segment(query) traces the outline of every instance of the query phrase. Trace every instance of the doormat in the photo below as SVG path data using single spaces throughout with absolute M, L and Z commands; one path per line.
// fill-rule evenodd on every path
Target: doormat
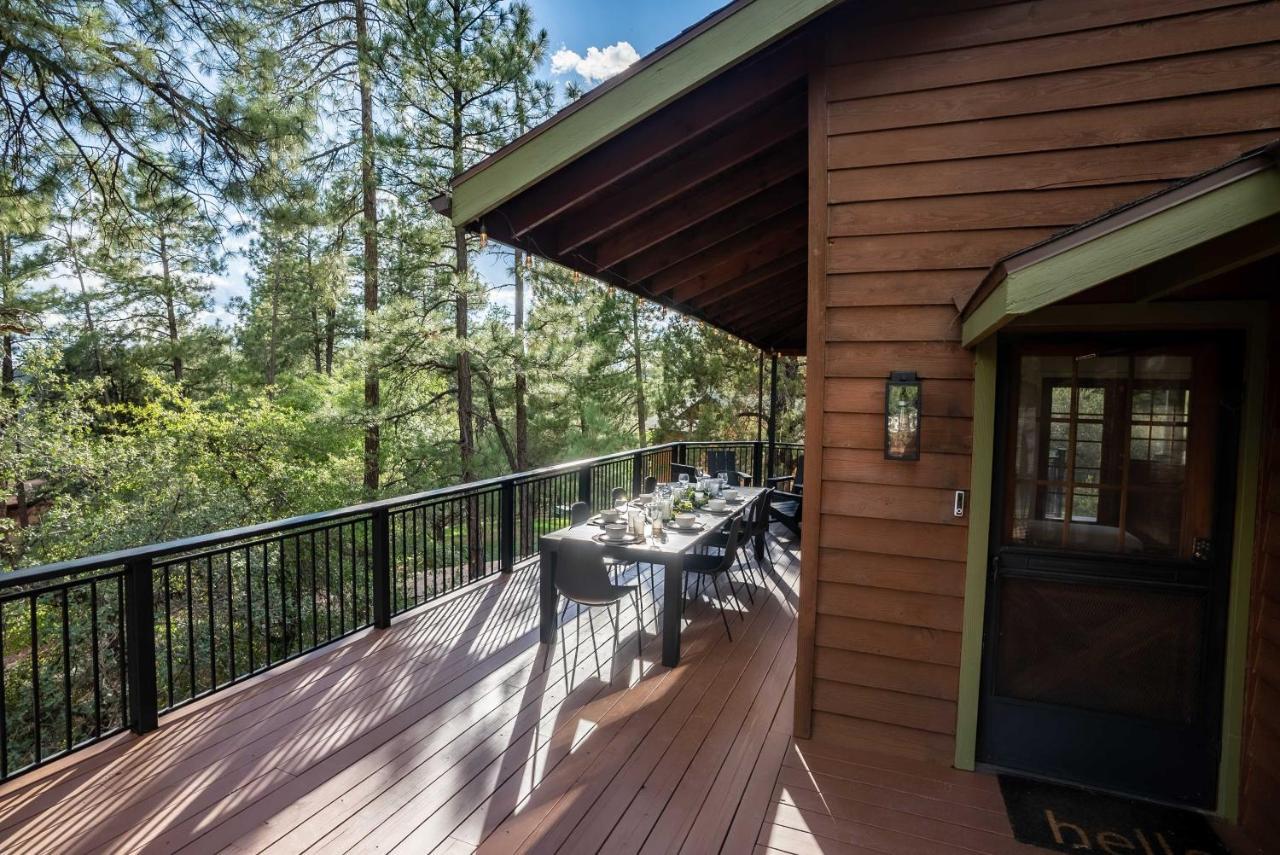
M 1147 803 L 1078 788 L 1001 775 L 998 780 L 1016 840 L 1053 851 L 1074 853 L 1091 852 L 1131 855 L 1229 855 L 1229 851 L 1215 833 L 1204 816 L 1196 812 Z

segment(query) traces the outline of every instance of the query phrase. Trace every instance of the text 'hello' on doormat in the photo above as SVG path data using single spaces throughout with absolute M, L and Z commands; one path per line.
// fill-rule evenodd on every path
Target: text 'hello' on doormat
M 1105 855 L 1230 855 L 1228 851 L 1202 814 L 1066 786 L 1001 775 L 998 780 L 1016 840 L 1054 851 L 1074 853 L 1096 852 Z

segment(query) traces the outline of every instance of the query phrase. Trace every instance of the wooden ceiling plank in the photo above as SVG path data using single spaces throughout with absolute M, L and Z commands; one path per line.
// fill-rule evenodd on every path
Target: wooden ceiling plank
M 520 237 L 677 149 L 689 139 L 757 110 L 758 106 L 805 76 L 807 65 L 799 42 L 788 42 L 676 101 L 624 133 L 590 151 L 501 207 L 514 237 Z
M 756 223 L 770 218 L 807 200 L 807 180 L 802 176 L 796 176 L 772 188 L 767 189 L 695 227 L 681 231 L 666 241 L 632 258 L 621 270 L 627 280 L 642 281 L 670 267 L 707 250 L 721 242 L 738 235 Z
M 665 165 L 646 171 L 562 218 L 557 228 L 559 252 L 571 252 L 629 223 L 669 201 L 759 155 L 803 129 L 806 122 L 805 106 L 802 97 L 792 96 L 759 112 L 743 117 L 722 133 L 689 140 L 688 153 Z
M 803 248 L 805 243 L 804 222 L 802 221 L 784 231 L 779 232 L 777 236 L 754 246 L 744 246 L 741 254 L 705 273 L 678 285 L 670 293 L 671 298 L 683 304 L 699 296 L 726 286 L 760 268 L 780 263 L 778 259 L 791 255 Z
M 745 284 L 735 284 L 723 290 L 728 293 L 714 292 L 714 297 L 696 306 L 697 310 L 705 313 L 714 314 L 724 312 L 743 302 L 751 302 L 763 295 L 787 293 L 798 282 L 804 279 L 805 273 L 803 266 L 797 266 L 763 278 L 756 277 L 744 278 Z
M 731 240 L 724 241 L 650 278 L 647 284 L 655 293 L 669 293 L 681 284 L 711 271 L 764 243 L 782 232 L 790 232 L 803 223 L 805 204 L 801 203 L 740 233 Z
M 595 244 L 594 261 L 601 268 L 611 268 L 671 237 L 678 232 L 696 225 L 762 191 L 775 186 L 806 170 L 805 146 L 807 141 L 802 133 L 767 152 L 670 201 L 650 216 Z

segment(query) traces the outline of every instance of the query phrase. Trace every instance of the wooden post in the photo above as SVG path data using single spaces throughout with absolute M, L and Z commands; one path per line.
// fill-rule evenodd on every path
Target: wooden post
M 777 451 L 776 447 L 777 439 L 777 408 L 778 404 L 777 393 L 778 367 L 778 358 L 776 354 L 771 354 L 771 369 L 770 392 L 767 445 L 766 480 L 775 476 L 775 471 Z
M 371 553 L 373 622 L 375 627 L 384 628 L 389 627 L 391 622 L 391 589 L 389 513 L 386 508 L 377 508 L 372 512 L 371 527 Z
M 142 734 L 155 730 L 158 726 L 158 705 L 156 681 L 155 624 L 152 560 L 148 557 L 133 558 L 126 564 L 126 637 L 127 687 L 129 698 L 130 727 L 135 733 Z
M 586 503 L 590 508 L 592 504 L 592 466 L 589 464 L 579 469 L 579 479 L 578 500 Z

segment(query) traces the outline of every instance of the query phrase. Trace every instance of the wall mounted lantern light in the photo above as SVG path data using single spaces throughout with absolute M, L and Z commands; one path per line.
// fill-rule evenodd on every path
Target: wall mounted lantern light
M 891 373 L 886 385 L 885 396 L 885 458 L 895 460 L 918 460 L 920 456 L 920 439 L 922 408 L 922 394 L 921 383 L 915 372 L 895 372 Z

